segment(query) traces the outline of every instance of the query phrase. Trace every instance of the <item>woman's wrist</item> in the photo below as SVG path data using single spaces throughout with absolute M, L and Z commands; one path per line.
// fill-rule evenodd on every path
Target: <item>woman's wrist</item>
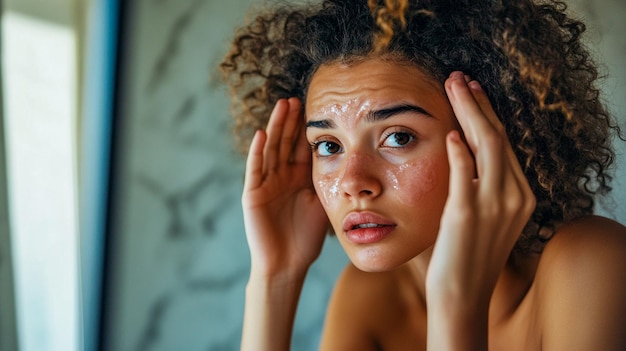
M 247 286 L 248 291 L 251 289 L 271 294 L 274 292 L 280 292 L 284 293 L 289 292 L 299 292 L 301 289 L 306 277 L 307 270 L 299 271 L 292 271 L 288 270 L 277 272 L 256 271 L 253 267 L 251 270 Z
M 270 274 L 264 270 L 260 271 L 253 268 L 246 289 L 246 308 L 244 316 L 244 324 L 241 350 L 273 350 L 289 350 L 291 335 L 299 298 L 307 272 L 284 270 Z
M 488 321 L 489 303 L 477 303 L 465 301 L 444 301 L 444 299 L 434 299 L 435 301 L 427 302 L 428 316 L 428 349 L 439 350 L 486 350 L 488 343 Z

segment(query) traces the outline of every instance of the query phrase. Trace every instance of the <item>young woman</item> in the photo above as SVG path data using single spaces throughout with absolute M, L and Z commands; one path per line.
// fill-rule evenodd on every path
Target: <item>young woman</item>
M 626 227 L 611 220 L 593 215 L 594 197 L 610 191 L 611 134 L 619 131 L 603 106 L 596 87 L 597 69 L 579 40 L 585 26 L 565 15 L 562 2 L 535 3 L 529 0 L 417 1 L 330 0 L 317 4 L 283 6 L 269 10 L 239 32 L 222 68 L 234 92 L 239 135 L 250 142 L 242 203 L 252 265 L 246 295 L 242 350 L 288 350 L 295 311 L 307 270 L 319 255 L 329 224 L 352 262 L 339 279 L 329 307 L 321 350 L 624 350 L 626 346 Z

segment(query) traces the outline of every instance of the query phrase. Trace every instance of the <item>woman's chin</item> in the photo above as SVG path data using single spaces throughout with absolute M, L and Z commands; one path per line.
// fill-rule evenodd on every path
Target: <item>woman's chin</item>
M 406 263 L 410 259 L 403 259 L 397 255 L 390 254 L 382 252 L 376 248 L 366 248 L 349 255 L 352 264 L 360 270 L 366 272 L 374 273 L 391 271 Z

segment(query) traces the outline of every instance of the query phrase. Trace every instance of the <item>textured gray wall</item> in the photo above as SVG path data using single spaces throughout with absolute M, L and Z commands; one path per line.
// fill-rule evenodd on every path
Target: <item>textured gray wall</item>
M 115 252 L 113 270 L 114 284 L 111 296 L 109 335 L 112 350 L 238 350 L 243 308 L 243 297 L 249 262 L 241 215 L 240 200 L 244 159 L 233 153 L 228 114 L 228 99 L 219 81 L 215 68 L 225 52 L 234 27 L 242 22 L 251 0 L 210 1 L 196 0 L 137 0 L 127 33 L 130 45 L 121 135 L 118 141 L 123 151 L 117 176 L 122 182 L 115 205 Z M 626 9 L 622 0 L 578 1 L 577 6 L 591 22 L 592 42 L 598 49 L 610 73 L 606 88 L 618 116 L 626 116 L 626 83 L 623 59 L 626 55 L 624 16 Z M 346 259 L 335 240 L 329 239 L 321 258 L 311 271 L 303 295 L 294 337 L 294 350 L 316 350 L 326 302 L 333 284 Z M 616 203 L 624 203 L 626 168 L 624 142 L 619 142 L 620 166 L 614 197 Z M 608 215 L 626 223 L 626 211 L 623 206 L 612 206 Z
M 191 0 L 140 0 L 131 15 L 126 36 L 130 44 L 120 138 L 121 162 L 117 176 L 121 183 L 115 208 L 115 249 L 112 272 L 115 283 L 112 290 L 111 321 L 109 326 L 111 350 L 234 350 L 239 348 L 245 284 L 248 275 L 249 261 L 240 205 L 244 158 L 235 154 L 228 112 L 229 101 L 217 72 L 217 66 L 226 51 L 235 26 L 242 23 L 250 0 L 213 1 Z M 304 292 L 294 336 L 295 350 L 316 350 L 325 305 L 337 275 L 347 260 L 336 241 L 330 239 L 319 262 L 311 271 Z

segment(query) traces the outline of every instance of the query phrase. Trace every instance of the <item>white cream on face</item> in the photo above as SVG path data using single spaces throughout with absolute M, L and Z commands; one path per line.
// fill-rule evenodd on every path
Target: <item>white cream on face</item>
M 327 208 L 332 202 L 337 200 L 341 194 L 339 184 L 340 180 L 338 177 L 326 176 L 316 181 L 316 189 L 318 197 L 320 198 L 324 207 Z
M 424 196 L 434 189 L 436 184 L 435 177 L 435 173 L 432 160 L 414 160 L 397 165 L 391 165 L 385 170 L 386 182 L 390 191 L 394 191 L 398 199 L 405 205 L 410 206 L 414 206 L 418 204 L 423 200 Z
M 371 108 L 371 102 L 367 100 L 364 101 L 360 98 L 352 98 L 354 99 L 349 99 L 341 103 L 335 103 L 324 107 L 317 111 L 313 116 L 320 119 L 329 119 L 333 120 L 347 128 L 354 128 L 360 119 L 361 120 Z
M 306 120 L 310 123 L 306 133 L 309 143 L 336 142 L 342 151 L 336 155 L 313 153 L 312 177 L 316 192 L 347 254 L 355 265 L 364 271 L 385 271 L 396 267 L 414 258 L 434 243 L 446 199 L 449 172 L 445 147 L 445 135 L 455 127 L 453 111 L 441 86 L 422 71 L 414 67 L 376 59 L 350 65 L 332 64 L 321 66 L 311 79 L 305 106 Z M 392 221 L 398 225 L 389 239 L 374 245 L 353 245 L 341 235 L 343 219 L 353 211 L 370 211 Z M 420 107 L 433 118 L 421 115 L 391 116 L 369 120 L 367 115 L 382 116 L 373 112 L 407 104 Z M 405 148 L 394 148 L 384 144 L 388 133 L 395 132 L 405 130 L 417 134 L 417 143 Z M 359 188 L 373 190 L 355 195 Z

